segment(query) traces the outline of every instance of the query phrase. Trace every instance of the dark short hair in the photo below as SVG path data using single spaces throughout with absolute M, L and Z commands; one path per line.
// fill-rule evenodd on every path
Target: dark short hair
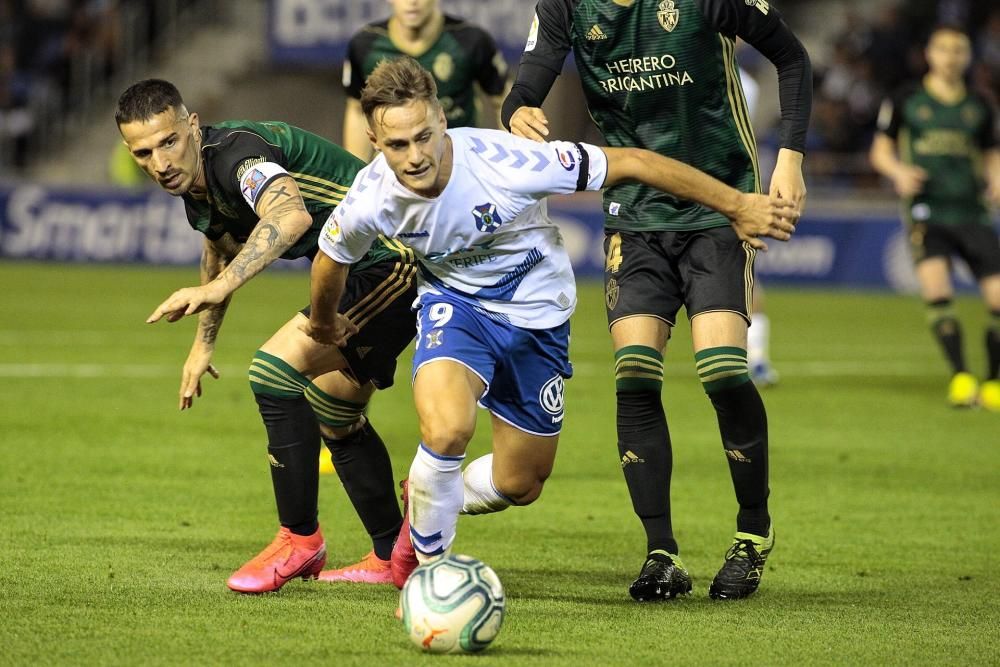
M 363 113 L 370 120 L 376 110 L 383 107 L 392 107 L 404 105 L 411 101 L 425 101 L 437 105 L 437 86 L 431 74 L 412 58 L 404 56 L 381 61 L 367 78 L 360 100 Z
M 115 114 L 115 119 L 118 126 L 131 122 L 147 120 L 168 109 L 178 109 L 183 107 L 184 103 L 179 91 L 172 83 L 159 79 L 146 79 L 138 82 L 128 87 L 121 95 L 118 101 Z

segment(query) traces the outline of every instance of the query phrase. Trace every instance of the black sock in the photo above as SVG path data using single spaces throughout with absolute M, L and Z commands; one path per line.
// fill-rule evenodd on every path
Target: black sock
M 659 394 L 651 391 L 617 391 L 617 422 L 618 444 L 622 468 L 635 511 L 646 530 L 648 551 L 662 549 L 674 554 L 678 554 L 678 546 L 672 532 L 670 504 L 670 485 L 672 469 L 672 451 L 667 423 Z
M 390 458 L 384 443 L 370 423 L 366 423 L 364 427 L 342 439 L 322 438 L 331 452 L 333 463 L 346 492 L 371 539 L 376 555 L 384 561 L 390 558 L 394 540 L 402 523 L 402 515 L 398 504 Z
M 1000 379 L 1000 311 L 994 311 L 991 313 L 992 319 L 992 323 L 988 328 L 986 334 L 986 343 L 988 364 L 986 380 L 993 380 Z
M 726 453 L 736 497 L 740 507 L 737 517 L 737 531 L 766 536 L 770 525 L 767 503 L 769 493 L 768 482 L 768 441 L 766 411 L 757 389 L 752 382 L 747 381 L 739 385 L 709 394 L 717 415 L 721 437 Z
M 961 326 L 954 312 L 951 299 L 941 299 L 927 304 L 928 308 L 928 317 L 933 335 L 938 341 L 952 369 L 953 374 L 967 371 L 962 350 L 962 335 Z
M 311 535 L 318 528 L 318 489 L 320 438 L 318 424 L 311 406 L 304 397 L 289 399 L 254 392 L 255 398 L 268 435 L 268 451 L 272 481 L 280 523 L 297 535 Z

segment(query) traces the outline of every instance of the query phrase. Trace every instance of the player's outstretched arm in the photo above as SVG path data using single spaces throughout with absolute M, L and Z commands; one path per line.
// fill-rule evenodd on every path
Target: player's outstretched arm
M 302 328 L 303 332 L 319 344 L 343 346 L 349 337 L 357 332 L 357 326 L 348 318 L 338 313 L 340 301 L 344 291 L 350 266 L 334 260 L 321 250 L 314 259 L 311 274 L 311 300 L 310 319 Z
M 198 287 L 185 288 L 177 291 L 157 307 L 146 321 L 152 324 L 164 317 L 171 322 L 220 304 L 241 286 L 277 259 L 295 243 L 311 227 L 312 219 L 305 207 L 295 181 L 289 176 L 276 178 L 258 198 L 257 210 L 260 220 L 238 253 L 214 279 Z
M 767 236 L 786 242 L 794 232 L 799 211 L 791 201 L 754 193 L 743 193 L 691 166 L 644 149 L 604 147 L 608 162 L 605 187 L 628 181 L 637 181 L 680 198 L 696 202 L 719 212 L 729 218 L 739 238 L 757 249 L 766 250 L 768 246 L 758 237 Z

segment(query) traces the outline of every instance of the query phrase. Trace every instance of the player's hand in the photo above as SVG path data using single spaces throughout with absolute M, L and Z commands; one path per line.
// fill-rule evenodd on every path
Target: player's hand
M 220 376 L 220 372 L 211 364 L 212 351 L 199 348 L 194 348 L 190 353 L 184 365 L 182 373 L 182 380 L 179 393 L 179 410 L 184 410 L 193 406 L 194 398 L 202 396 L 201 378 L 206 372 L 217 380 Z
M 779 151 L 775 167 L 771 177 L 769 195 L 773 198 L 778 198 L 790 201 L 796 206 L 800 216 L 805 208 L 807 192 L 802 172 L 802 153 L 782 147 Z
M 923 189 L 924 184 L 928 178 L 927 172 L 923 169 L 914 165 L 902 164 L 895 172 L 892 179 L 896 191 L 899 196 L 905 198 L 912 197 L 920 193 Z
M 549 133 L 548 121 L 542 109 L 535 107 L 519 107 L 511 117 L 510 126 L 511 133 L 517 136 L 541 142 L 545 141 Z
M 322 345 L 335 345 L 339 347 L 346 345 L 348 339 L 359 331 L 358 327 L 352 320 L 338 312 L 332 324 L 320 323 L 315 322 L 311 319 L 300 326 L 300 330 L 313 340 Z
M 228 294 L 214 282 L 202 286 L 183 288 L 176 291 L 158 306 L 147 319 L 146 323 L 154 323 L 165 317 L 168 322 L 174 322 L 185 316 L 197 313 L 205 309 L 223 302 Z
M 768 247 L 760 237 L 769 237 L 782 241 L 788 241 L 794 232 L 800 214 L 799 210 L 791 201 L 760 194 L 748 193 L 742 195 L 742 205 L 731 220 L 731 224 L 739 238 L 758 250 L 767 251 Z

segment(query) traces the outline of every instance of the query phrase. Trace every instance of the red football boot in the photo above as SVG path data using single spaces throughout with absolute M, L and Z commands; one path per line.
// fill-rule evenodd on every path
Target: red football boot
M 232 590 L 243 593 L 260 593 L 278 590 L 290 580 L 300 576 L 304 579 L 316 578 L 324 566 L 326 559 L 326 546 L 319 528 L 311 535 L 307 536 L 296 535 L 286 528 L 281 526 L 275 539 L 265 549 L 231 575 L 226 584 Z
M 337 569 L 326 570 L 319 573 L 318 580 L 326 582 L 344 582 L 378 584 L 392 583 L 390 560 L 380 560 L 373 550 L 364 556 L 359 562 Z
M 400 484 L 402 491 L 401 498 L 403 502 L 403 521 L 391 554 L 391 570 L 392 582 L 400 590 L 412 572 L 419 564 L 410 536 L 410 523 L 408 513 L 409 500 L 408 495 L 408 480 L 403 480 Z

